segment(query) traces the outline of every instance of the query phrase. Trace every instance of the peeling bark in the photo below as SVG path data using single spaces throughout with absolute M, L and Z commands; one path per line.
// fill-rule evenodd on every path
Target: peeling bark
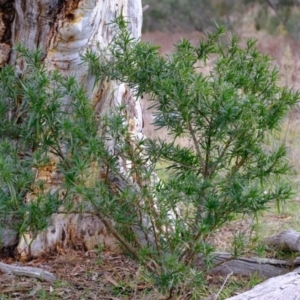
M 94 49 L 98 43 L 103 48 L 108 45 L 114 34 L 108 25 L 120 12 L 129 22 L 129 29 L 133 37 L 137 38 L 141 36 L 142 16 L 142 7 L 141 0 L 111 0 L 107 1 L 95 0 L 15 0 L 14 4 L 10 1 L 0 0 L 0 43 L 0 66 L 7 62 L 22 73 L 25 67 L 24 59 L 17 58 L 16 54 L 10 47 L 16 43 L 21 43 L 31 50 L 42 49 L 44 65 L 50 70 L 57 69 L 65 76 L 74 76 L 85 89 L 93 107 L 99 115 L 108 113 L 113 109 L 121 104 L 125 106 L 130 130 L 135 136 L 142 138 L 142 114 L 139 99 L 136 99 L 133 93 L 125 84 L 114 81 L 106 82 L 101 82 L 94 88 L 94 78 L 88 75 L 87 66 L 82 64 L 81 54 L 84 54 L 87 49 Z M 21 237 L 17 248 L 17 252 L 21 260 L 25 260 L 31 257 L 36 257 L 50 251 L 57 251 L 66 247 L 71 247 L 89 250 L 100 244 L 110 249 L 118 250 L 119 246 L 114 237 L 106 229 L 102 222 L 94 215 L 85 212 L 81 215 L 58 213 L 51 218 L 51 226 L 46 230 L 35 237 L 29 232 Z M 36 171 L 36 181 L 43 180 L 48 191 L 52 192 L 58 190 L 63 180 L 56 167 L 57 157 L 51 157 L 51 165 Z M 10 12 L 10 19 L 2 11 L 8 6 L 15 9 Z M 34 194 L 28 194 L 25 201 L 34 201 Z M 114 144 L 112 143 L 107 147 L 114 148 Z M 66 97 L 65 102 L 70 101 Z
M 11 50 L 11 24 L 14 18 L 15 14 L 14 8 L 13 5 L 13 1 L 7 0 L 0 0 L 0 68 L 8 61 L 10 56 Z

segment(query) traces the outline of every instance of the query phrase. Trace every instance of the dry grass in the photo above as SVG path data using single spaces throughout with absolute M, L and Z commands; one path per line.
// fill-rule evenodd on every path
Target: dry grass
M 10 274 L 0 274 L 0 299 L 69 299 L 73 300 L 80 299 L 112 299 L 142 299 L 146 300 L 155 299 L 163 299 L 163 296 L 142 276 L 143 272 L 138 264 L 126 256 L 114 253 L 91 251 L 85 252 L 72 250 L 68 250 L 68 254 L 61 254 L 57 256 L 46 257 L 34 260 L 26 264 L 28 266 L 40 267 L 54 273 L 58 279 L 54 284 L 52 284 L 35 279 L 23 277 L 17 277 Z M 13 262 L 10 258 L 6 262 Z
M 153 283 L 145 274 L 141 267 L 135 262 L 123 255 L 104 252 L 91 251 L 85 252 L 81 251 L 69 250 L 67 254 L 61 254 L 57 256 L 45 257 L 34 260 L 26 264 L 27 265 L 45 269 L 55 274 L 58 279 L 54 284 L 43 282 L 35 278 L 19 277 L 9 274 L 0 274 L 0 300 L 21 299 L 41 300 L 39 299 L 56 300 L 60 299 L 81 300 L 164 300 L 168 299 L 179 300 L 186 300 L 191 299 L 191 291 L 184 292 L 179 295 L 173 295 L 171 298 L 158 292 Z M 246 276 L 231 276 L 226 284 L 226 288 L 219 290 L 224 282 L 224 276 L 206 274 L 207 287 L 199 287 L 199 291 L 194 291 L 197 295 L 195 299 L 203 299 L 212 294 L 216 294 L 220 291 L 218 300 L 222 300 L 234 295 L 238 292 L 242 292 L 250 288 L 261 281 L 262 279 L 255 275 L 250 277 Z M 7 259 L 5 262 L 15 263 L 11 259 Z

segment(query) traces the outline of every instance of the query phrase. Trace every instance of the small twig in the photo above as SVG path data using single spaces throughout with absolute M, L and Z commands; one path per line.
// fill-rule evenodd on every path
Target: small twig
M 97 213 L 97 215 L 106 227 L 115 237 L 135 258 L 139 260 L 140 258 L 140 257 L 137 251 L 126 241 L 123 238 L 114 227 L 103 215 L 99 210 Z
M 215 163 L 215 165 L 209 169 L 209 175 L 211 176 L 217 168 L 222 160 L 224 156 L 225 155 L 227 150 L 231 144 L 232 138 L 230 137 L 226 143 L 220 155 L 217 163 Z
M 230 272 L 226 277 L 221 287 L 216 295 L 216 300 L 217 300 L 217 299 L 224 288 L 226 284 L 230 277 L 231 276 L 233 275 L 233 271 L 228 267 L 226 266 L 230 271 Z
M 220 294 L 224 288 L 231 275 L 233 274 L 233 272 L 230 268 L 226 267 L 231 271 L 229 274 L 228 273 L 222 285 L 217 294 L 212 294 L 203 300 L 217 300 L 220 295 Z
M 149 5 L 145 5 L 142 9 L 143 13 L 144 12 L 148 9 L 149 9 Z
M 204 173 L 202 173 L 205 178 L 205 173 L 204 175 L 205 169 L 205 162 L 201 153 L 196 136 L 193 128 L 189 120 L 188 124 L 189 130 L 192 137 L 195 148 L 201 165 L 203 172 Z

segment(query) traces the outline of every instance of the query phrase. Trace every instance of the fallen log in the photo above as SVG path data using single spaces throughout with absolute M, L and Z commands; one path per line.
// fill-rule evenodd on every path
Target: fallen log
M 222 275 L 234 274 L 235 275 L 250 275 L 255 273 L 262 277 L 269 278 L 284 274 L 299 266 L 300 266 L 300 258 L 297 258 L 291 261 L 253 257 L 253 258 L 242 257 L 234 258 L 231 254 L 222 252 L 213 252 L 212 255 L 212 262 L 214 267 L 209 271 L 213 273 L 218 273 Z M 199 255 L 195 258 L 194 265 L 199 269 L 203 269 L 204 265 L 203 257 Z
M 300 268 L 297 269 L 287 274 L 271 278 L 262 283 L 257 285 L 252 289 L 246 292 L 230 298 L 225 299 L 228 300 L 283 300 L 281 299 L 288 300 L 300 300 Z
M 264 243 L 268 246 L 278 250 L 287 251 L 285 250 L 291 251 L 300 252 L 300 233 L 295 231 L 291 229 L 289 229 L 277 234 L 275 234 L 271 236 L 264 239 Z
M 11 273 L 18 276 L 23 276 L 37 278 L 53 283 L 56 279 L 55 275 L 47 271 L 40 268 L 11 265 L 0 262 L 0 271 L 4 273 Z
M 214 267 L 210 271 L 213 273 L 218 273 L 222 275 L 234 274 L 235 275 L 250 275 L 256 273 L 263 277 L 269 278 L 285 274 L 300 266 L 300 256 L 291 261 L 261 258 L 254 257 L 250 258 L 246 257 L 239 257 L 235 258 L 228 253 L 216 252 L 212 254 L 212 263 Z M 300 233 L 290 229 L 289 229 L 277 234 L 275 234 L 269 237 L 264 240 L 265 245 L 281 251 L 291 251 L 300 252 Z M 198 268 L 203 270 L 204 264 L 203 257 L 200 255 L 195 258 L 194 264 Z

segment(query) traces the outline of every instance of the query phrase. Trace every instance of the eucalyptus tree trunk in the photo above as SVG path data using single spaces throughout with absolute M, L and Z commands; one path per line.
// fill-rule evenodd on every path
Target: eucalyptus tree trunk
M 50 70 L 57 69 L 65 76 L 71 75 L 75 76 L 77 80 L 85 89 L 93 107 L 100 114 L 105 114 L 112 108 L 121 104 L 126 106 L 126 114 L 129 118 L 130 130 L 137 135 L 142 135 L 142 117 L 140 103 L 134 96 L 131 90 L 125 84 L 113 81 L 100 83 L 94 88 L 94 78 L 88 75 L 87 66 L 82 64 L 81 55 L 88 49 L 92 49 L 98 44 L 102 47 L 106 47 L 114 34 L 108 25 L 116 15 L 122 14 L 128 21 L 129 30 L 136 39 L 141 35 L 142 15 L 141 0 L 13 0 L 0 0 L 0 67 L 6 64 L 12 64 L 21 75 L 25 67 L 24 59 L 18 57 L 13 49 L 14 43 L 21 43 L 31 50 L 42 49 L 44 65 Z M 34 237 L 30 232 L 18 240 L 17 252 L 24 261 L 30 256 L 35 257 L 50 251 L 62 251 L 67 247 L 90 249 L 100 244 L 113 250 L 117 247 L 114 238 L 98 218 L 88 213 L 78 214 L 64 214 L 58 213 L 52 216 L 50 228 Z M 63 180 L 58 173 L 54 163 L 45 168 L 36 171 L 36 181 L 43 180 L 49 191 L 56 191 Z M 27 194 L 25 199 L 30 202 L 34 196 Z

